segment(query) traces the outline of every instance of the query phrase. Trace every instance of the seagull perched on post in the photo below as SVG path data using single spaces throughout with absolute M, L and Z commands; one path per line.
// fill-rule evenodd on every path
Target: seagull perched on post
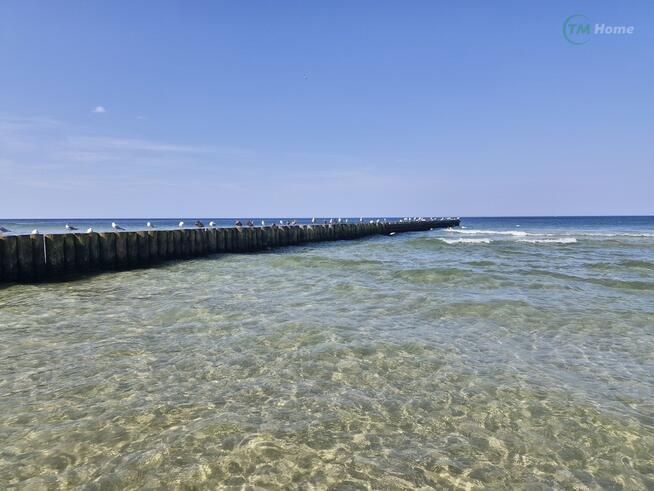
M 114 222 L 112 222 L 111 227 L 112 225 L 112 229 L 116 231 L 125 230 L 125 229 L 118 225 Z
M 215 227 L 215 225 L 216 225 L 214 221 L 210 221 L 209 223 L 209 227 Z
M 184 222 L 182 221 L 180 221 L 178 225 L 181 229 L 184 225 Z
M 195 225 L 196 227 L 201 228 L 205 227 L 205 226 L 201 221 L 197 220 L 196 219 Z
M 261 220 L 261 226 L 265 226 L 265 221 L 263 220 Z
M 152 224 L 151 222 L 147 222 L 146 225 L 146 227 L 152 229 L 150 228 L 155 228 Z
M 93 233 L 93 228 L 88 228 L 87 231 L 87 233 Z
M 65 229 L 69 231 L 73 231 L 78 230 L 77 228 L 67 223 L 65 226 Z
M 316 220 L 314 216 L 311 220 L 311 223 L 314 224 Z
M 40 233 L 38 229 L 33 229 L 35 230 L 32 230 L 31 234 L 34 235 L 38 234 Z

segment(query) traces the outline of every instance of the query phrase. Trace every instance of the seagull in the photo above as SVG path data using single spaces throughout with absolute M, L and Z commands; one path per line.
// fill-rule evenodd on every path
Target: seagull
M 93 233 L 93 228 L 88 228 L 87 231 L 87 233 Z
M 316 220 L 315 217 L 311 219 L 311 223 L 314 224 Z
M 72 231 L 79 230 L 76 227 L 72 226 L 71 225 L 67 223 L 65 226 L 66 231 L 67 230 Z
M 345 220 L 345 223 L 349 223 L 349 219 L 347 217 Z
M 363 221 L 363 217 L 361 217 L 359 221 L 361 224 Z
M 339 225 L 340 224 L 342 220 L 341 220 L 340 216 L 337 221 L 338 221 Z
M 214 221 L 210 221 L 209 223 L 209 227 L 215 227 L 215 225 L 216 225 Z
M 146 225 L 147 228 L 156 228 L 150 223 L 152 222 L 147 222 Z
M 392 232 L 388 235 L 392 236 L 396 235 L 396 232 Z
M 265 221 L 263 220 L 261 220 L 261 226 L 265 226 Z
M 205 227 L 205 226 L 201 221 L 197 220 L 196 219 L 195 225 L 196 227 L 201 228 Z
M 114 222 L 112 222 L 111 227 L 112 225 L 112 229 L 117 231 L 121 230 L 125 230 L 125 229 L 121 227 Z
M 235 226 L 239 227 L 242 226 L 242 223 L 240 219 L 237 219 L 235 222 Z
M 34 235 L 34 234 L 38 234 L 40 233 L 38 229 L 33 229 L 35 230 L 32 230 L 31 234 Z
M 334 222 L 333 218 L 332 220 L 331 218 L 329 221 L 329 224 L 333 224 Z
M 283 221 L 281 220 L 279 221 L 280 225 L 283 225 Z
M 182 221 L 180 221 L 178 225 L 181 229 L 184 225 L 184 222 Z
M 0 226 L 0 232 L 3 233 L 11 232 L 12 231 L 2 226 Z

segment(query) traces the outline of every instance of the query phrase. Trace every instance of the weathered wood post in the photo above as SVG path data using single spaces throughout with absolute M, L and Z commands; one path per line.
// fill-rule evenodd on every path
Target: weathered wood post
M 217 251 L 218 253 L 222 253 L 226 251 L 225 238 L 225 229 L 219 228 L 216 231 Z
M 130 265 L 128 250 L 128 236 L 133 232 L 121 232 L 123 231 L 115 233 L 116 253 L 116 267 L 119 269 L 127 269 Z
M 175 258 L 180 258 L 184 257 L 183 235 L 181 230 L 175 230 L 172 232 L 173 236 Z
M 159 257 L 158 246 L 157 232 L 153 231 L 149 231 L 147 232 L 149 248 L 148 252 L 149 254 L 149 261 L 153 263 L 158 261 Z
M 112 232 L 99 233 L 100 251 L 100 261 L 102 269 L 109 270 L 115 269 L 116 256 L 115 239 L 115 234 Z
M 157 239 L 158 256 L 160 260 L 164 260 L 168 258 L 168 232 L 164 230 L 155 231 L 155 235 Z
M 19 280 L 28 282 L 34 280 L 34 266 L 33 247 L 31 238 L 27 235 L 20 235 L 16 237 L 17 249 L 18 275 Z
M 91 261 L 90 257 L 91 255 L 90 253 L 89 234 L 80 233 L 74 234 L 75 244 L 75 248 L 76 268 L 78 272 L 85 272 L 89 270 Z
M 150 263 L 150 251 L 149 238 L 148 233 L 144 231 L 137 232 L 138 257 L 139 263 L 142 267 Z
M 180 238 L 182 257 L 189 257 L 191 253 L 190 244 L 191 239 L 190 238 L 190 231 L 187 229 L 178 230 L 181 234 Z
M 168 231 L 166 232 L 167 240 L 167 258 L 172 259 L 177 257 L 177 251 L 175 247 L 175 231 Z
M 126 241 L 127 239 L 127 260 L 130 267 L 134 268 L 140 266 L 139 253 L 139 243 L 138 236 L 136 232 L 127 232 Z
M 30 236 L 32 243 L 33 248 L 34 264 L 34 275 L 35 279 L 41 279 L 45 277 L 46 273 L 45 250 L 45 236 L 41 234 L 33 234 Z
M 218 252 L 217 232 L 215 228 L 211 228 L 207 230 L 208 250 L 209 254 L 214 254 Z
M 17 240 L 15 236 L 7 236 L 5 237 L 0 237 L 2 244 L 3 255 L 2 259 L 3 263 L 2 270 L 3 268 L 3 279 L 10 282 L 17 281 L 19 277 L 19 275 L 17 245 Z
M 70 273 L 74 273 L 77 272 L 76 265 L 76 258 L 75 251 L 76 247 L 75 242 L 75 238 L 73 234 L 64 234 L 64 248 L 65 266 L 65 270 Z
M 88 234 L 89 250 L 89 264 L 91 269 L 97 269 L 101 267 L 100 250 L 100 244 L 99 235 L 94 232 Z
M 46 268 L 48 276 L 53 276 L 60 275 L 64 270 L 65 259 L 64 258 L 64 237 L 60 234 L 48 234 L 46 237 L 46 249 L 47 253 L 46 260 Z

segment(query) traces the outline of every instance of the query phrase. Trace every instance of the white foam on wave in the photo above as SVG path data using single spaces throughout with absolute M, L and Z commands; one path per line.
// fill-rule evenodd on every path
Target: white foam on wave
M 578 235 L 590 237 L 654 237 L 654 233 L 650 233 L 626 232 L 578 232 L 574 235 Z
M 506 231 L 484 230 L 475 230 L 477 229 L 464 230 L 451 228 L 447 228 L 445 231 L 454 233 L 478 235 L 480 234 L 487 235 L 508 235 L 518 237 L 524 237 L 530 235 L 543 235 L 541 234 L 531 234 L 527 232 L 521 231 Z
M 541 243 L 546 243 L 567 244 L 576 243 L 577 239 L 573 237 L 564 237 L 566 238 L 550 239 L 521 239 L 516 242 L 519 242 L 536 244 Z
M 492 241 L 490 239 L 482 238 L 464 238 L 452 239 L 440 238 L 439 240 L 448 244 L 488 244 Z

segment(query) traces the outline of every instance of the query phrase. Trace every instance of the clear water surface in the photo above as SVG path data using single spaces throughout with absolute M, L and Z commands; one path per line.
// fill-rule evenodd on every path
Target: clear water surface
M 490 488 L 654 489 L 654 217 L 616 218 L 463 218 L 461 228 L 287 248 L 265 253 L 224 255 L 171 263 L 156 268 L 90 276 L 74 282 L 0 288 L 0 487 L 21 489 L 264 488 L 307 489 L 459 489 Z

